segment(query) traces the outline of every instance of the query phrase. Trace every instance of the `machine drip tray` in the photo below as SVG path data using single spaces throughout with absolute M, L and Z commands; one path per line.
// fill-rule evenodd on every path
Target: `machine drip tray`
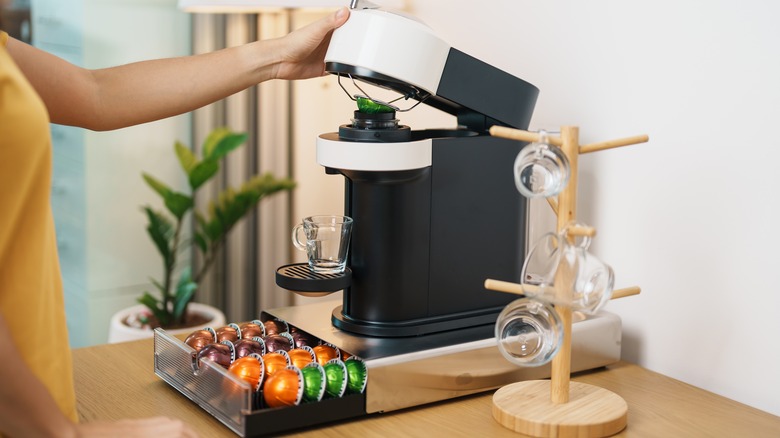
M 329 294 L 346 288 L 351 285 L 352 277 L 352 272 L 348 266 L 342 274 L 320 273 L 314 272 L 309 268 L 308 263 L 297 263 L 283 266 L 277 269 L 275 279 L 277 285 L 283 288 L 305 296 L 320 296 Z

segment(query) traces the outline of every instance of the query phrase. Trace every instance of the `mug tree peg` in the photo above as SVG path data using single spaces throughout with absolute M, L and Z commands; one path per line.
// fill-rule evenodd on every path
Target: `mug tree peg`
M 494 126 L 489 129 L 489 133 L 493 136 L 519 141 L 532 142 L 540 141 L 540 137 L 539 133 L 518 129 L 499 126 Z M 551 144 L 559 147 L 562 145 L 562 141 L 560 137 L 551 135 L 547 135 L 547 142 Z
M 583 145 L 579 146 L 579 154 L 589 153 L 614 148 L 649 142 L 649 135 L 638 135 L 636 136 L 628 137 Z
M 583 225 L 576 224 L 569 226 L 565 229 L 567 236 L 582 237 L 591 237 L 589 238 L 595 237 L 596 233 L 596 229 L 594 227 Z

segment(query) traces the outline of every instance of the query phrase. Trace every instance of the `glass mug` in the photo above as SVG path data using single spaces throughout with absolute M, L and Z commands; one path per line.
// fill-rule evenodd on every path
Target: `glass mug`
M 565 228 L 560 235 L 552 233 L 545 234 L 531 250 L 526 258 L 521 274 L 526 296 L 531 296 L 555 304 L 568 306 L 575 310 L 590 314 L 595 313 L 602 308 L 611 297 L 614 286 L 614 273 L 611 267 L 587 251 L 591 241 L 590 237 L 581 237 L 570 244 Z
M 563 339 L 563 324 L 557 312 L 550 303 L 526 297 L 514 301 L 507 305 L 499 315 L 496 322 L 495 333 L 499 350 L 506 359 L 515 364 L 522 366 L 533 367 L 545 364 L 551 360 L 560 349 Z
M 309 269 L 316 273 L 324 273 L 339 274 L 345 271 L 347 257 L 353 223 L 353 219 L 347 216 L 329 215 L 319 215 L 305 218 L 292 229 L 292 242 L 297 249 L 307 252 Z M 304 241 L 300 240 L 301 230 L 305 237 Z
M 569 160 L 560 148 L 551 144 L 547 143 L 547 134 L 543 130 L 539 132 L 539 141 L 530 144 L 523 148 L 517 156 L 514 165 L 514 177 L 516 186 L 519 192 L 526 197 L 530 198 L 555 196 L 561 192 L 568 182 L 571 173 Z

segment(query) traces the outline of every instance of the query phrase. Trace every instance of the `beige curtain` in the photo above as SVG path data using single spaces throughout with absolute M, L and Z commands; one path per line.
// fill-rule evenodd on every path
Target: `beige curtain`
M 291 294 L 277 287 L 274 278 L 276 268 L 291 261 L 289 238 L 291 197 L 284 193 L 262 200 L 257 210 L 234 228 L 222 253 L 201 284 L 197 297 L 198 301 L 215 305 L 224 311 L 229 322 L 246 321 L 259 316 L 261 310 L 289 305 L 292 301 Z M 197 208 L 202 211 L 218 192 L 229 186 L 237 186 L 252 175 L 269 171 L 278 176 L 291 176 L 291 145 L 290 108 L 291 84 L 285 81 L 270 81 L 196 111 L 193 116 L 193 143 L 197 153 L 209 132 L 216 127 L 225 126 L 235 131 L 247 132 L 250 136 L 247 144 L 227 157 L 218 176 L 200 194 L 196 200 Z M 193 53 L 201 53 L 238 45 L 258 39 L 266 39 L 287 34 L 291 19 L 286 11 L 258 14 L 193 14 Z M 197 266 L 201 261 L 196 254 L 193 262 Z

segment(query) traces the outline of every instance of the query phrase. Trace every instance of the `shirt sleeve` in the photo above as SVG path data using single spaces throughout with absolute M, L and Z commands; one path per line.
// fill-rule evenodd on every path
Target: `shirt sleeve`
M 1 46 L 5 47 L 8 39 L 8 35 L 6 32 L 2 31 L 0 31 L 0 46 Z

